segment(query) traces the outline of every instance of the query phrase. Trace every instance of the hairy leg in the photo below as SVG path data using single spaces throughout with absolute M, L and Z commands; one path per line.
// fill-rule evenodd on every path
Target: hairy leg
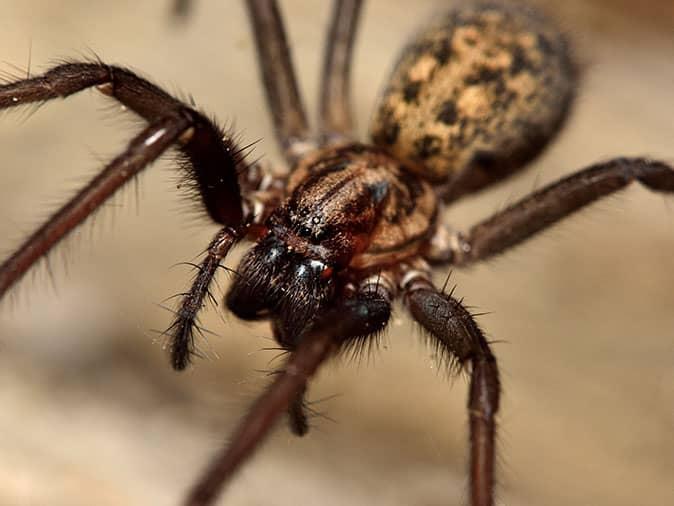
M 281 16 L 276 2 L 272 0 L 247 0 L 248 11 L 256 44 L 259 64 L 267 97 L 275 128 L 277 140 L 287 161 L 291 165 L 306 152 L 314 148 L 316 144 L 311 140 L 307 119 L 298 88 L 289 48 Z
M 57 65 L 42 75 L 0 86 L 0 109 L 58 98 L 65 98 L 77 92 L 93 87 L 115 99 L 150 123 L 169 117 L 184 118 L 189 127 L 182 137 L 179 149 L 185 160 L 189 178 L 195 188 L 201 195 L 208 214 L 218 223 L 233 226 L 239 225 L 243 217 L 240 200 L 238 173 L 244 169 L 245 148 L 240 148 L 216 125 L 202 114 L 173 97 L 160 88 L 124 68 L 106 65 L 100 62 L 74 62 Z
M 206 297 L 213 298 L 209 289 L 220 265 L 232 247 L 241 238 L 241 232 L 226 226 L 218 232 L 209 246 L 205 257 L 197 267 L 197 272 L 190 291 L 182 295 L 182 299 L 173 322 L 165 332 L 171 339 L 170 348 L 171 362 L 174 370 L 183 370 L 190 363 L 192 356 L 197 355 L 194 331 L 201 332 L 198 322 L 198 313 L 204 305 Z
M 349 283 L 345 289 L 348 298 L 356 295 L 355 299 L 350 298 L 343 304 L 339 305 L 325 316 L 322 321 L 315 327 L 314 332 L 321 329 L 321 325 L 325 326 L 324 332 L 333 333 L 339 341 L 339 352 L 356 356 L 365 352 L 371 345 L 376 344 L 376 338 L 383 330 L 390 316 L 390 305 L 397 292 L 395 281 L 396 273 L 389 271 L 384 272 L 357 280 L 357 284 Z M 309 429 L 305 397 L 306 389 L 303 389 L 292 403 L 288 411 L 290 429 L 296 436 L 305 436 Z M 343 318 L 347 318 L 346 327 L 335 328 L 336 323 Z
M 291 354 L 284 368 L 278 372 L 274 381 L 254 404 L 239 425 L 229 440 L 230 444 L 218 455 L 193 488 L 184 504 L 191 506 L 205 506 L 213 503 L 221 489 L 270 432 L 279 416 L 297 406 L 309 380 L 324 360 L 351 340 L 363 340 L 384 330 L 390 316 L 391 295 L 380 288 L 375 289 L 369 284 L 364 286 L 353 296 L 343 298 L 335 304 L 303 338 Z M 300 417 L 307 417 L 302 413 L 296 421 L 301 422 Z
M 151 125 L 129 143 L 125 151 L 111 162 L 84 188 L 23 243 L 13 255 L 0 266 L 0 297 L 37 261 L 74 228 L 81 223 L 116 191 L 169 148 L 172 144 L 177 143 L 183 159 L 187 180 L 202 199 L 208 214 L 217 222 L 233 227 L 241 227 L 243 219 L 238 173 L 244 164 L 244 153 L 212 122 L 200 113 L 182 103 L 154 85 L 125 69 L 95 62 L 61 64 L 41 75 L 0 86 L 0 109 L 67 96 L 94 86 L 105 94 L 111 96 L 148 121 Z
M 166 118 L 157 121 L 146 128 L 130 142 L 125 151 L 113 160 L 84 188 L 64 206 L 51 216 L 49 220 L 28 237 L 18 249 L 0 265 L 0 299 L 11 286 L 19 280 L 32 265 L 49 252 L 49 250 L 104 202 L 120 187 L 130 180 L 141 170 L 158 157 L 189 128 L 189 124 L 182 118 Z
M 447 360 L 454 361 L 461 366 L 470 362 L 470 373 L 471 377 L 468 404 L 470 431 L 470 490 L 471 506 L 493 506 L 496 417 L 499 408 L 500 386 L 497 364 L 483 333 L 467 309 L 450 295 L 439 292 L 424 273 L 411 273 L 403 283 L 404 299 L 414 319 L 423 326 Z
M 187 17 L 194 6 L 192 4 L 192 0 L 173 0 L 172 9 L 172 15 L 177 19 L 183 19 Z
M 639 182 L 651 190 L 662 193 L 674 193 L 674 168 L 664 162 L 642 158 L 618 158 L 596 164 L 571 175 L 532 194 L 474 226 L 465 234 L 459 232 L 438 234 L 428 255 L 429 260 L 457 265 L 465 265 L 494 256 L 513 247 L 591 203 L 624 188 L 634 182 Z
M 335 143 L 353 140 L 353 121 L 351 112 L 350 93 L 350 75 L 353 45 L 358 25 L 359 16 L 362 5 L 362 0 L 338 0 L 334 2 L 328 35 L 325 47 L 320 89 L 318 125 L 321 142 Z

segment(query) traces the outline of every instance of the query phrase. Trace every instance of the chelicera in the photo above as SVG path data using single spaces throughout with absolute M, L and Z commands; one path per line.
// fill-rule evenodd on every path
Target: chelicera
M 227 309 L 244 320 L 268 319 L 279 345 L 290 352 L 289 359 L 237 428 L 229 445 L 212 463 L 187 497 L 186 505 L 209 505 L 232 474 L 256 448 L 281 414 L 288 413 L 293 432 L 302 436 L 308 429 L 304 397 L 308 380 L 328 357 L 377 337 L 387 326 L 393 301 L 399 297 L 444 355 L 469 373 L 470 497 L 472 506 L 493 504 L 496 417 L 500 392 L 497 362 L 483 333 L 461 301 L 433 286 L 431 264 L 462 267 L 499 254 L 592 202 L 637 181 L 656 192 L 674 192 L 674 169 L 665 163 L 643 158 L 618 158 L 596 164 L 536 192 L 462 233 L 442 222 L 442 209 L 458 199 L 506 178 L 540 153 L 562 126 L 569 112 L 577 84 L 577 71 L 566 37 L 548 20 L 529 8 L 501 3 L 466 4 L 435 20 L 405 48 L 377 107 L 371 127 L 372 144 L 355 141 L 349 103 L 349 70 L 361 1 L 336 1 L 326 43 L 317 133 L 310 130 L 296 83 L 281 17 L 274 1 L 251 0 L 247 3 L 269 105 L 288 171 L 246 161 L 246 150 L 201 113 L 127 70 L 97 61 L 60 64 L 44 74 L 0 86 L 0 108 L 45 101 L 94 87 L 144 118 L 149 125 L 105 169 L 21 245 L 0 267 L 1 296 L 37 261 L 135 175 L 171 147 L 178 148 L 186 180 L 200 197 L 209 216 L 222 227 L 207 249 L 189 293 L 184 296 L 169 331 L 172 367 L 183 370 L 197 352 L 195 341 L 196 319 L 219 267 L 234 244 L 245 239 L 255 243 L 239 265 L 226 298 Z

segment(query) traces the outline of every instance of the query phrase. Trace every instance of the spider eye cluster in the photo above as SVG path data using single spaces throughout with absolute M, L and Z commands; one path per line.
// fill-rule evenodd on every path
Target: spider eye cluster
M 288 218 L 288 227 L 293 233 L 313 244 L 318 244 L 334 236 L 335 231 L 333 225 L 325 221 L 320 215 L 313 213 L 307 208 L 302 208 L 299 212 L 290 214 Z
M 304 237 L 310 237 L 314 234 L 313 233 L 311 228 L 305 225 L 301 225 L 299 228 L 299 234 Z

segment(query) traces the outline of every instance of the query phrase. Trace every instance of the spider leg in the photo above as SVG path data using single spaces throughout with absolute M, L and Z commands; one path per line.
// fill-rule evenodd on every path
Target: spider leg
M 308 433 L 309 427 L 308 417 L 305 408 L 305 402 L 306 386 L 299 391 L 295 398 L 291 403 L 288 409 L 289 425 L 291 432 L 295 435 L 300 437 L 305 435 Z
M 101 92 L 114 98 L 150 123 L 169 116 L 182 117 L 190 124 L 181 141 L 180 150 L 187 163 L 188 174 L 194 181 L 195 189 L 200 193 L 207 211 L 213 220 L 224 225 L 237 226 L 242 222 L 243 214 L 241 207 L 238 171 L 242 168 L 245 149 L 240 148 L 213 123 L 202 114 L 184 104 L 153 84 L 126 69 L 97 62 L 75 62 L 57 65 L 42 75 L 0 86 L 0 109 L 67 96 L 94 86 Z
M 247 0 L 248 11 L 256 44 L 259 64 L 265 88 L 268 103 L 273 119 L 277 138 L 286 159 L 291 166 L 304 153 L 316 147 L 310 135 L 307 119 L 298 88 L 289 48 L 281 16 L 276 2 L 268 0 Z
M 42 75 L 0 86 L 0 109 L 67 96 L 93 86 L 117 100 L 148 121 L 150 125 L 130 143 L 125 151 L 111 162 L 84 188 L 23 243 L 13 255 L 0 266 L 0 297 L 25 273 L 27 269 L 94 211 L 117 190 L 176 142 L 184 158 L 188 179 L 200 195 L 208 213 L 216 222 L 236 228 L 243 226 L 243 212 L 237 172 L 243 164 L 244 154 L 214 123 L 154 85 L 125 69 L 94 62 L 60 64 Z
M 448 360 L 456 360 L 460 366 L 470 361 L 471 376 L 468 406 L 470 430 L 470 494 L 472 506 L 492 506 L 493 502 L 495 447 L 495 416 L 499 408 L 500 386 L 497 364 L 486 339 L 470 313 L 461 303 L 450 295 L 439 292 L 433 285 L 425 273 L 413 273 L 405 278 L 402 287 L 406 304 L 415 320 L 420 323 L 435 341 Z
M 350 312 L 357 311 L 361 305 L 367 309 L 367 318 L 361 322 L 363 327 L 358 333 L 352 330 L 334 331 L 334 321 L 345 316 L 339 312 L 345 308 L 340 306 L 321 320 L 326 323 L 326 332 L 332 332 L 340 337 L 340 353 L 350 354 L 354 357 L 368 352 L 388 320 L 390 313 L 390 303 L 397 292 L 395 282 L 396 272 L 387 270 L 377 274 L 363 278 L 358 283 L 357 293 L 363 294 L 363 298 L 352 303 Z M 306 388 L 303 388 L 288 408 L 289 426 L 292 433 L 300 437 L 306 435 L 309 429 L 305 398 Z M 369 302 L 369 297 L 374 297 L 388 302 L 387 306 L 376 302 Z M 355 285 L 350 284 L 347 291 L 356 291 Z M 376 330 L 378 325 L 382 325 L 380 330 Z M 363 318 L 361 314 L 354 318 Z
M 276 175 L 270 165 L 255 163 L 240 175 L 240 183 L 245 202 L 246 216 L 244 223 L 240 227 L 225 226 L 215 236 L 206 250 L 206 255 L 199 265 L 195 265 L 197 271 L 190 290 L 184 294 L 171 325 L 163 334 L 169 336 L 171 361 L 174 370 L 184 370 L 194 356 L 199 356 L 195 341 L 195 333 L 203 333 L 198 323 L 198 314 L 208 298 L 215 303 L 215 299 L 210 291 L 210 287 L 223 261 L 234 244 L 246 236 L 251 239 L 256 239 L 266 218 L 279 204 L 282 198 L 286 178 Z
M 193 4 L 191 0 L 173 0 L 172 10 L 172 14 L 174 18 L 182 20 L 188 16 L 193 8 Z
M 352 58 L 352 51 L 362 5 L 362 0 L 338 0 L 334 2 L 329 31 L 325 47 L 320 89 L 318 124 L 321 141 L 327 143 L 337 143 L 351 140 L 354 126 L 351 112 L 350 93 L 350 74 Z
M 618 158 L 593 165 L 548 186 L 524 198 L 506 209 L 475 225 L 465 234 L 456 231 L 435 242 L 428 256 L 430 260 L 457 265 L 466 265 L 504 252 L 596 200 L 620 190 L 637 181 L 653 191 L 664 193 L 674 193 L 674 168 L 664 162 L 642 158 Z
M 173 322 L 165 334 L 171 335 L 170 351 L 172 367 L 176 370 L 183 370 L 188 364 L 192 356 L 196 354 L 194 330 L 199 330 L 197 322 L 198 313 L 204 305 L 207 296 L 212 298 L 209 288 L 216 274 L 221 262 L 226 256 L 232 247 L 241 237 L 241 233 L 229 227 L 223 227 L 216 235 L 209 246 L 205 257 L 200 264 L 191 288 L 183 297 Z
M 0 298 L 40 258 L 48 252 L 58 241 L 79 224 L 116 191 L 120 187 L 131 179 L 146 166 L 157 158 L 189 128 L 189 123 L 185 118 L 175 117 L 169 117 L 155 121 L 146 128 L 130 142 L 125 151 L 109 163 L 93 180 L 37 230 L 0 266 Z
M 278 372 L 274 381 L 257 400 L 234 432 L 229 444 L 215 459 L 201 477 L 190 493 L 185 504 L 191 506 L 205 506 L 213 503 L 220 490 L 269 433 L 278 417 L 296 405 L 306 387 L 307 381 L 314 375 L 320 364 L 350 340 L 365 339 L 384 330 L 390 316 L 391 294 L 381 287 L 375 290 L 371 285 L 363 286 L 354 296 L 341 298 L 303 338 L 294 350 L 284 368 Z
M 296 436 L 301 437 L 307 434 L 309 429 L 308 417 L 305 408 L 305 397 L 307 389 L 305 384 L 297 393 L 295 397 L 290 404 L 287 412 L 290 431 Z M 276 342 L 282 342 L 281 332 L 276 321 L 272 321 L 272 331 Z

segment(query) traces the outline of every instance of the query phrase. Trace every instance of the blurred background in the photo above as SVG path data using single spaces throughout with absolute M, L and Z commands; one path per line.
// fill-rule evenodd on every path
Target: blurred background
M 203 314 L 204 325 L 219 335 L 209 338 L 210 357 L 181 375 L 171 371 L 156 329 L 165 330 L 172 316 L 160 304 L 189 285 L 191 270 L 175 264 L 196 259 L 218 228 L 195 215 L 175 189 L 175 172 L 167 159 L 140 176 L 137 189 L 127 188 L 50 256 L 51 275 L 44 265 L 31 272 L 0 308 L 0 505 L 175 505 L 267 381 L 264 371 L 277 353 L 260 350 L 272 345 L 266 324 L 244 325 L 216 309 Z M 459 296 L 488 314 L 478 321 L 496 343 L 504 387 L 499 437 L 499 503 L 505 505 L 659 505 L 674 504 L 674 202 L 636 186 L 591 208 L 524 246 L 487 264 L 453 274 Z M 239 475 L 220 503 L 227 505 L 442 505 L 467 503 L 466 378 L 448 379 L 399 306 L 381 351 L 359 362 L 338 360 L 323 368 L 309 393 L 330 419 L 317 418 L 308 437 L 296 440 L 282 425 Z M 254 154 L 278 161 L 242 2 L 197 1 L 185 24 L 170 19 L 170 0 L 104 2 L 31 0 L 3 1 L 0 22 L 0 71 L 12 74 L 39 73 L 60 59 L 98 56 L 107 62 L 128 65 L 172 92 L 191 93 L 201 108 L 234 125 L 246 142 L 259 140 Z M 512 181 L 449 209 L 446 219 L 463 228 L 540 186 L 598 160 L 617 155 L 646 155 L 674 161 L 674 4 L 666 0 L 572 0 L 564 3 L 539 1 L 569 30 L 586 73 L 576 109 L 564 132 L 539 160 Z M 100 94 L 89 91 L 41 107 L 4 113 L 0 117 L 0 250 L 4 256 L 126 144 L 140 126 Z M 452 2 L 371 0 L 364 9 L 353 77 L 355 109 L 363 136 L 377 94 L 401 44 L 430 14 Z M 327 2 L 282 1 L 305 101 L 314 114 L 321 46 L 327 20 Z M 226 263 L 236 265 L 241 250 Z

